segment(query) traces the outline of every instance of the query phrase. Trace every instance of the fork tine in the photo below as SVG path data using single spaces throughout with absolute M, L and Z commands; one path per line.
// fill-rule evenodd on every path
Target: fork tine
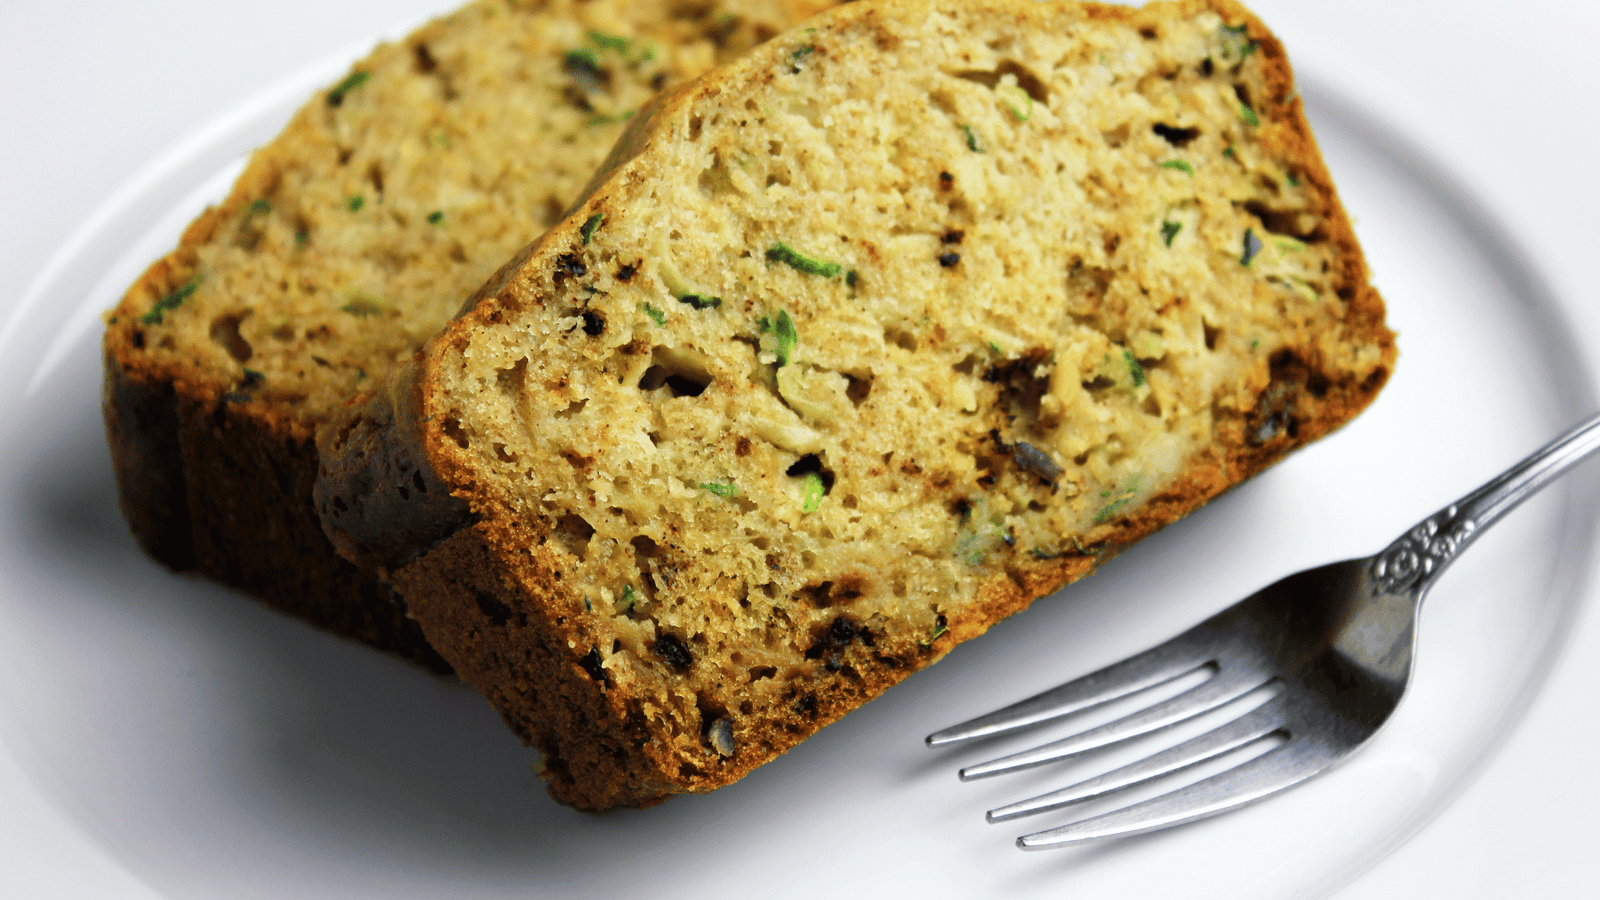
M 1101 838 L 1130 836 L 1200 820 L 1259 801 L 1314 776 L 1327 768 L 1336 755 L 1318 751 L 1310 742 L 1292 740 L 1227 771 L 1171 792 L 1130 806 L 1053 829 L 1017 838 L 1018 847 L 1025 850 L 1047 849 Z
M 1198 652 L 1186 634 L 1141 653 L 1001 709 L 933 733 L 926 738 L 927 746 L 934 747 L 1007 733 L 1061 717 L 1165 683 L 1194 671 L 1208 662 L 1208 657 Z
M 1139 761 L 1067 787 L 992 810 L 985 816 L 992 823 L 1039 813 L 1110 794 L 1218 757 L 1282 730 L 1284 717 L 1277 703 L 1270 702 L 1209 732 Z
M 959 778 L 966 781 L 1032 768 L 1168 727 L 1226 704 L 1263 685 L 1267 678 L 1245 669 L 1221 671 L 1203 683 L 1174 697 L 1092 729 L 1030 749 L 960 769 Z

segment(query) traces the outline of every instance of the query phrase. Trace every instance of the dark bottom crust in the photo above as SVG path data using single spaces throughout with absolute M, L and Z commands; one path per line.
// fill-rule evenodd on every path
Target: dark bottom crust
M 139 379 L 108 356 L 105 367 L 104 410 L 121 505 L 136 540 L 146 552 L 173 570 L 192 571 L 251 594 L 272 607 L 308 621 L 321 628 L 406 658 L 442 675 L 453 671 L 407 614 L 404 602 L 371 570 L 359 568 L 339 557 L 322 531 L 311 498 L 317 470 L 316 446 L 309 437 L 298 438 L 249 413 L 248 402 L 212 404 L 180 396 L 171 381 Z

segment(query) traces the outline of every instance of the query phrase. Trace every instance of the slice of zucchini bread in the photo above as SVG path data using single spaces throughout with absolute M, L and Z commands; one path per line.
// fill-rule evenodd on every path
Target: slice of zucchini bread
M 556 798 L 583 808 L 636 805 L 727 784 L 986 628 L 1358 413 L 1384 384 L 1396 355 L 1380 299 L 1304 118 L 1282 47 L 1255 18 L 1228 0 L 1157 2 L 1142 9 L 1031 0 L 887 0 L 842 6 L 657 101 L 634 122 L 573 213 L 507 264 L 420 353 L 323 431 L 318 504 L 331 539 L 353 560 L 386 569 L 432 643 L 541 753 Z
M 680 83 L 828 5 L 810 0 L 480 0 L 378 49 L 298 112 L 281 135 L 255 153 L 227 199 L 192 223 L 178 248 L 152 266 L 108 316 L 105 340 L 105 413 L 122 505 L 140 545 L 171 568 L 196 570 L 327 628 L 445 670 L 385 584 L 339 558 L 320 531 L 310 497 L 317 469 L 313 430 L 330 412 L 437 331 L 501 262 L 560 218 L 621 132 L 629 115 L 664 85 Z

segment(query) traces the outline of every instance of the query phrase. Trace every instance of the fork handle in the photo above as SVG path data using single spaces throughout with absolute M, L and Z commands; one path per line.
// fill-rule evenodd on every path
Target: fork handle
M 1372 575 L 1376 588 L 1387 593 L 1411 592 L 1419 599 L 1460 552 L 1495 521 L 1600 448 L 1600 414 L 1595 414 L 1477 489 L 1414 526 L 1375 557 Z

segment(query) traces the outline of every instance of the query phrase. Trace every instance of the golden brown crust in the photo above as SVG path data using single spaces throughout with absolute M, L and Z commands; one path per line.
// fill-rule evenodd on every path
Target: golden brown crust
M 1176 472 L 1125 512 L 1111 503 L 1065 548 L 1006 551 L 967 601 L 945 601 L 931 631 L 866 619 L 851 605 L 850 573 L 801 589 L 790 624 L 804 653 L 781 674 L 783 688 L 761 693 L 756 682 L 779 677 L 753 666 L 748 687 L 715 681 L 691 655 L 692 637 L 664 618 L 644 630 L 644 643 L 625 649 L 612 618 L 633 619 L 633 607 L 570 575 L 579 561 L 570 527 L 538 505 L 544 484 L 522 495 L 485 474 L 467 435 L 492 433 L 454 418 L 461 403 L 444 393 L 443 381 L 486 347 L 477 339 L 558 298 L 586 222 L 623 220 L 630 210 L 614 200 L 650 182 L 652 141 L 673 141 L 661 124 L 725 90 L 736 91 L 783 49 L 752 57 L 663 98 L 630 129 L 581 204 L 498 276 L 424 352 L 418 366 L 361 406 L 363 454 L 385 458 L 424 457 L 424 469 L 470 506 L 475 522 L 446 534 L 427 528 L 402 552 L 384 549 L 385 558 L 406 561 L 393 571 L 435 647 L 495 704 L 512 728 L 545 754 L 550 789 L 561 801 L 584 808 L 651 804 L 673 793 L 709 790 L 735 780 L 1037 598 L 1092 572 L 1097 565 L 1300 447 L 1348 421 L 1375 398 L 1394 362 L 1394 339 L 1383 324 L 1384 310 L 1303 116 L 1283 50 L 1260 23 L 1235 3 L 1190 1 L 1137 10 L 1087 5 L 1085 18 L 1150 26 L 1213 8 L 1252 45 L 1265 95 L 1240 99 L 1261 118 L 1260 142 L 1300 180 L 1313 205 L 1296 215 L 1260 208 L 1256 228 L 1333 248 L 1326 285 L 1344 313 L 1328 335 L 1305 333 L 1262 355 L 1237 388 L 1210 408 L 1210 438 Z M 908 14 L 905 2 L 848 7 L 815 23 L 822 33 Z M 906 462 L 907 487 L 937 498 L 948 492 L 949 472 L 923 472 Z M 993 1 L 988 10 L 1030 28 L 1049 6 Z M 657 584 L 712 576 L 676 564 L 654 569 Z M 415 403 L 421 432 L 412 436 L 384 423 L 404 420 L 394 406 Z M 359 482 L 346 474 L 328 478 L 325 505 Z M 634 555 L 647 561 L 674 550 L 636 539 Z M 627 658 L 658 675 L 621 681 Z M 1041 358 L 1027 356 L 994 369 L 997 377 Z M 592 463 L 575 454 L 568 462 L 585 479 Z M 879 30 L 879 47 L 897 41 L 893 27 Z M 321 436 L 330 461 L 338 456 L 327 430 Z M 566 381 L 539 388 L 565 398 Z M 601 602 L 628 606 L 613 618 Z M 1366 355 L 1358 363 L 1338 356 L 1357 350 Z M 381 524 L 366 542 L 387 541 Z

